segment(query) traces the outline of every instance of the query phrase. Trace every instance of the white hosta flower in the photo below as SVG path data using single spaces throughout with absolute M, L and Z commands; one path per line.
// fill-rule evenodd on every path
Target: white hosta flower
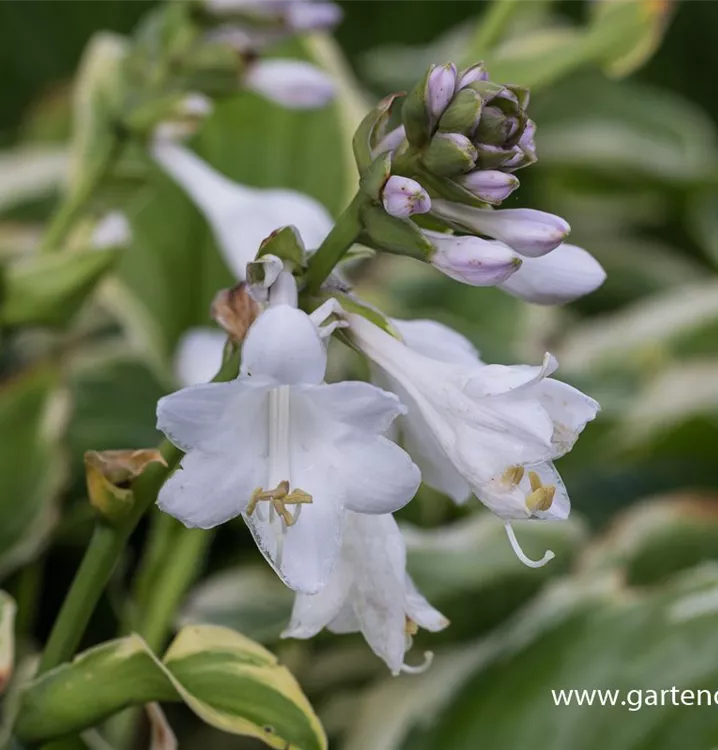
M 566 519 L 571 509 L 565 488 L 551 462 L 570 450 L 586 423 L 595 417 L 599 404 L 571 386 L 549 378 L 558 363 L 547 354 L 542 367 L 489 365 L 482 363 L 469 343 L 456 333 L 432 321 L 394 321 L 405 342 L 403 343 L 358 315 L 348 315 L 349 331 L 356 345 L 381 368 L 390 389 L 397 393 L 409 411 L 401 420 L 406 448 L 422 469 L 423 480 L 461 503 L 471 491 L 494 513 L 505 520 L 512 545 L 524 563 L 535 564 L 522 554 L 508 522 L 512 519 Z M 552 553 L 537 564 L 547 562 Z
M 325 627 L 336 633 L 361 632 L 372 650 L 384 660 L 393 673 L 419 671 L 423 668 L 404 665 L 404 654 L 411 646 L 411 637 L 420 627 L 433 632 L 441 630 L 449 624 L 446 618 L 429 604 L 416 589 L 406 571 L 406 553 L 404 541 L 392 515 L 369 516 L 346 512 L 341 557 L 324 589 L 313 595 L 297 594 L 290 623 L 282 637 L 311 638 Z
M 520 268 L 522 259 L 506 245 L 472 236 L 459 236 L 422 229 L 423 234 L 432 242 L 436 250 L 429 260 L 433 266 L 449 277 L 461 282 L 475 286 L 493 286 L 503 283 Z
M 560 217 L 546 212 L 530 209 L 482 209 L 442 200 L 433 200 L 431 211 L 439 217 L 468 231 L 487 235 L 504 243 L 520 254 L 529 257 L 538 257 L 550 252 L 561 244 L 570 231 L 568 223 Z
M 243 344 L 241 376 L 230 382 L 191 386 L 161 399 L 158 405 L 158 428 L 186 453 L 179 468 L 163 486 L 158 499 L 159 506 L 189 527 L 210 528 L 242 514 L 264 555 L 289 587 L 312 594 L 325 586 L 340 549 L 342 516 L 345 509 L 360 513 L 391 513 L 412 499 L 420 481 L 419 471 L 405 452 L 382 435 L 404 408 L 396 396 L 361 381 L 325 385 L 326 351 L 322 340 L 337 324 L 318 327 L 334 309 L 329 303 L 310 316 L 296 308 L 296 286 L 290 274 L 283 273 L 270 292 L 270 306 L 252 325 Z
M 547 305 L 558 305 L 565 304 L 594 291 L 603 284 L 606 278 L 606 273 L 598 261 L 587 251 L 575 245 L 562 244 L 550 253 L 539 258 L 524 258 L 523 264 L 513 275 L 500 285 L 503 290 L 515 296 L 536 304 Z
M 205 216 L 212 230 L 218 246 L 228 266 L 239 280 L 246 279 L 246 264 L 253 260 L 262 241 L 280 226 L 294 225 L 302 236 L 308 249 L 314 249 L 319 246 L 334 225 L 327 210 L 313 198 L 289 189 L 265 189 L 251 188 L 232 181 L 218 172 L 188 149 L 170 140 L 156 139 L 152 145 L 152 156 L 179 184 L 190 196 Z
M 97 249 L 103 249 L 123 246 L 129 244 L 132 240 L 132 230 L 128 220 L 124 213 L 120 211 L 111 211 L 101 218 L 95 226 L 92 233 L 91 242 L 93 247 Z
M 324 106 L 334 97 L 335 87 L 331 77 L 315 66 L 305 61 L 280 59 L 261 59 L 251 65 L 245 76 L 244 81 L 247 88 L 284 107 L 291 109 L 312 109 Z

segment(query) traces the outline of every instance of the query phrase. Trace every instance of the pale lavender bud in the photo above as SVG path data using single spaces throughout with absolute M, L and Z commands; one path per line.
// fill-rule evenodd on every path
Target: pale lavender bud
M 294 31 L 300 32 L 309 31 L 330 30 L 340 22 L 343 14 L 341 9 L 332 2 L 313 2 L 309 0 L 296 0 L 288 5 L 286 16 L 289 27 Z
M 437 249 L 430 259 L 431 264 L 446 275 L 458 281 L 475 286 L 492 286 L 503 283 L 520 268 L 522 261 L 511 249 L 502 243 L 485 240 L 471 236 L 455 236 L 427 230 L 421 230 Z
M 374 158 L 380 154 L 383 153 L 396 150 L 404 140 L 406 136 L 405 127 L 400 125 L 387 133 L 376 146 L 372 153 L 372 157 Z
M 482 63 L 476 63 L 460 73 L 456 89 L 459 90 L 477 81 L 485 81 L 489 80 L 489 76 Z
M 444 110 L 451 100 L 455 92 L 456 76 L 457 72 L 454 64 L 450 63 L 434 67 L 429 76 L 427 85 L 428 97 L 427 103 L 430 114 L 434 120 L 438 120 Z
M 519 187 L 519 180 L 513 175 L 494 170 L 477 170 L 456 179 L 460 184 L 480 200 L 493 205 L 498 205 Z
M 567 303 L 592 292 L 602 285 L 606 277 L 606 273 L 598 261 L 585 250 L 575 245 L 562 244 L 545 256 L 537 258 L 526 258 L 517 273 L 501 284 L 501 288 L 512 295 L 536 304 L 547 305 L 558 305 Z
M 532 209 L 506 209 L 502 210 L 482 209 L 442 200 L 435 200 L 432 204 L 432 212 L 439 217 L 474 233 L 487 235 L 501 241 L 523 256 L 536 257 L 544 255 L 559 246 L 570 231 L 570 227 L 566 221 L 555 215 Z
M 245 84 L 251 90 L 288 109 L 309 109 L 323 106 L 334 97 L 334 85 L 332 79 L 320 69 L 304 61 L 281 59 L 267 59 L 258 61 L 251 66 L 245 78 Z
M 400 176 L 391 176 L 384 187 L 382 194 L 382 202 L 387 213 L 397 218 L 407 218 L 414 214 L 425 214 L 431 209 L 431 200 L 428 194 L 420 184 L 414 180 Z

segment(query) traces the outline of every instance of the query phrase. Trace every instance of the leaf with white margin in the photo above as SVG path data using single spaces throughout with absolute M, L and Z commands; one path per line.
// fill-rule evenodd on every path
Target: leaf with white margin
M 12 676 L 14 661 L 14 622 L 16 611 L 16 605 L 14 600 L 4 591 L 0 591 L 0 695 L 2 695 Z
M 183 701 L 206 723 L 230 733 L 255 737 L 272 747 L 283 750 L 326 750 L 326 738 L 320 723 L 292 674 L 278 663 L 276 657 L 259 645 L 239 633 L 217 626 L 189 626 L 181 630 L 161 661 L 152 654 L 144 641 L 136 635 L 104 643 L 81 654 L 71 663 L 62 665 L 36 678 L 26 687 L 16 727 L 17 734 L 24 742 L 41 742 L 82 730 L 129 706 L 162 701 Z

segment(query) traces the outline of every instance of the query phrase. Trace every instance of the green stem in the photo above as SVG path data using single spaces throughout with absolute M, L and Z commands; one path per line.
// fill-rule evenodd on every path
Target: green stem
M 76 222 L 85 210 L 89 202 L 100 184 L 112 167 L 121 153 L 127 139 L 119 130 L 113 137 L 113 141 L 102 158 L 97 159 L 93 167 L 82 182 L 64 198 L 51 220 L 42 240 L 41 247 L 42 251 L 51 251 L 59 249 Z
M 156 500 L 160 489 L 171 472 L 178 464 L 183 455 L 181 450 L 166 440 L 159 446 L 167 465 L 154 462 L 148 465 L 143 472 L 133 483 L 134 504 L 127 516 L 113 527 L 103 520 L 98 522 L 81 564 L 53 627 L 39 666 L 38 675 L 70 659 L 76 650 L 93 612 L 128 539 L 144 514 Z M 239 356 L 236 347 L 228 344 L 225 348 L 222 366 L 214 379 L 215 383 L 236 377 L 239 365 Z
M 479 27 L 470 48 L 473 56 L 481 57 L 496 46 L 501 39 L 514 14 L 519 8 L 520 0 L 494 0 L 479 21 Z
M 164 441 L 161 448 L 167 464 L 151 463 L 133 484 L 135 503 L 128 516 L 114 527 L 103 521 L 97 523 L 84 557 L 54 625 L 39 665 L 38 674 L 45 672 L 70 659 L 76 650 L 93 612 L 130 535 L 149 506 L 156 501 L 157 495 L 167 476 L 180 460 L 182 452 L 168 441 Z
M 307 296 L 312 296 L 318 293 L 322 284 L 346 252 L 358 238 L 362 230 L 362 225 L 360 215 L 361 209 L 367 199 L 363 193 L 359 192 L 338 219 L 331 231 L 317 251 L 311 256 L 306 276 L 306 284 L 303 293 Z

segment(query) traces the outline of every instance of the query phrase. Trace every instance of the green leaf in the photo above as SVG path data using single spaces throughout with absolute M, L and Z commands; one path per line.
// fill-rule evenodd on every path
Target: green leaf
M 718 631 L 715 626 L 718 567 L 714 564 L 690 570 L 663 588 L 624 589 L 615 577 L 587 578 L 557 584 L 500 629 L 477 642 L 437 657 L 429 673 L 404 682 L 382 683 L 365 694 L 344 750 L 388 750 L 396 748 L 459 750 L 490 747 L 506 750 L 604 750 L 674 750 L 678 747 L 711 747 L 718 730 L 718 717 L 709 705 L 692 710 L 672 704 L 644 705 L 643 710 L 629 710 L 637 695 L 627 691 L 659 691 L 672 688 L 715 691 L 718 686 L 718 670 L 713 656 L 718 645 Z M 618 705 L 556 706 L 550 691 L 573 688 L 622 690 Z
M 64 428 L 66 409 L 66 396 L 58 389 L 58 374 L 50 368 L 42 368 L 26 373 L 6 382 L 0 386 L 0 423 L 3 427 L 0 443 L 0 577 L 33 557 L 44 541 L 54 522 L 55 514 L 52 501 L 65 477 L 64 460 L 59 450 L 58 439 Z
M 2 695 L 12 676 L 14 663 L 14 622 L 16 611 L 16 605 L 13 599 L 4 591 L 0 591 L 0 695 Z
M 622 571 L 627 583 L 634 585 L 652 585 L 664 581 L 671 575 L 715 557 L 718 546 L 718 510 L 713 495 L 686 492 L 650 499 L 617 515 L 606 532 L 591 542 L 579 560 L 580 571 Z
M 25 742 L 41 742 L 92 726 L 128 706 L 159 701 L 183 701 L 206 723 L 230 733 L 256 737 L 272 747 L 284 750 L 325 750 L 326 740 L 322 727 L 291 673 L 277 663 L 276 657 L 248 638 L 226 628 L 207 625 L 183 627 L 160 662 L 153 656 L 142 639 L 135 635 L 106 643 L 82 653 L 70 664 L 63 665 L 34 679 L 26 688 L 16 727 L 18 736 Z
M 95 288 L 98 283 L 114 264 L 118 256 L 118 250 L 105 249 L 82 252 L 68 252 L 31 257 L 8 265 L 5 270 L 5 291 L 0 302 L 0 322 L 4 325 L 39 325 L 60 326 L 65 324 L 72 318 Z

